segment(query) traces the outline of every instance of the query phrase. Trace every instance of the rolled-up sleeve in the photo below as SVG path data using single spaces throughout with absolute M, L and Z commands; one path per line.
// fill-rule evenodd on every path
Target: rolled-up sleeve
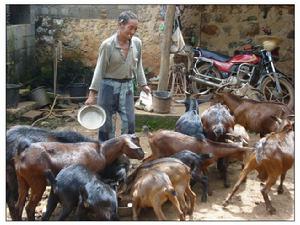
M 109 56 L 109 45 L 106 43 L 102 43 L 99 49 L 99 53 L 96 66 L 94 71 L 93 78 L 91 84 L 89 88 L 90 90 L 94 90 L 98 92 L 98 91 L 100 87 L 100 83 L 106 70 L 108 64 Z

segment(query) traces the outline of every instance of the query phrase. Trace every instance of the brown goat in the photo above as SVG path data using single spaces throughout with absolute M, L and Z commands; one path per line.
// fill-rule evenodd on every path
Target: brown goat
M 168 175 L 165 173 L 155 169 L 151 169 L 146 171 L 136 179 L 132 189 L 133 215 L 133 220 L 138 220 L 138 216 L 141 208 L 146 207 L 152 207 L 156 215 L 159 220 L 167 220 L 162 210 L 162 204 L 168 200 L 173 204 L 179 216 L 180 220 L 184 220 L 184 215 L 180 208 L 180 206 L 175 189 L 172 184 Z
M 151 134 L 150 132 L 148 135 L 149 143 L 152 151 L 152 155 L 143 160 L 148 161 L 164 157 L 167 157 L 180 151 L 187 149 L 193 152 L 198 153 L 212 153 L 212 158 L 205 160 L 203 164 L 203 169 L 206 170 L 209 165 L 210 165 L 220 158 L 225 157 L 235 158 L 243 161 L 244 153 L 251 148 L 242 147 L 238 144 L 232 143 L 227 143 L 215 142 L 208 139 L 200 140 L 196 138 L 176 132 L 167 130 L 161 130 Z
M 234 117 L 230 114 L 229 109 L 225 106 L 218 103 L 218 104 L 213 105 L 211 106 L 203 112 L 201 116 L 201 120 L 203 125 L 203 129 L 206 137 L 207 138 L 211 140 L 220 142 L 224 142 L 227 137 L 227 133 L 232 133 L 234 128 L 235 120 L 234 122 Z M 227 177 L 228 159 L 226 158 L 220 158 L 217 163 L 217 167 L 220 172 L 224 182 L 224 187 L 229 187 L 229 183 Z
M 227 133 L 227 136 L 232 136 L 230 137 L 236 138 L 234 140 L 242 141 L 245 146 L 249 146 L 248 145 L 250 139 L 249 135 L 246 130 L 243 126 L 239 124 L 235 124 L 234 127 L 233 131 L 231 133 Z
M 19 197 L 16 206 L 20 221 L 26 198 L 29 189 L 31 189 L 31 194 L 26 209 L 28 220 L 34 220 L 35 209 L 42 196 L 47 184 L 46 178 L 44 174 L 46 170 L 51 170 L 55 175 L 64 167 L 74 164 L 81 164 L 86 166 L 90 170 L 94 172 L 99 172 L 116 159 L 123 153 L 132 158 L 139 159 L 143 159 L 144 153 L 142 149 L 133 142 L 137 140 L 135 135 L 122 135 L 122 136 L 103 142 L 101 145 L 97 142 L 71 143 L 47 142 L 40 142 L 31 144 L 29 147 L 25 145 L 26 150 L 20 149 L 18 154 L 15 158 L 15 164 L 18 183 L 18 187 Z
M 215 141 L 225 142 L 226 136 L 227 133 L 231 133 L 233 131 L 235 123 L 234 117 L 230 114 L 229 109 L 225 106 L 220 104 L 216 104 L 211 106 L 207 109 L 201 114 L 201 122 L 202 122 L 205 135 L 208 139 Z
M 119 197 L 124 198 L 128 192 L 132 193 L 135 189 L 131 187 L 135 184 L 134 180 L 137 180 L 150 170 L 157 170 L 167 174 L 175 190 L 177 198 L 180 204 L 180 207 L 185 216 L 187 214 L 192 215 L 194 209 L 194 205 L 196 197 L 195 193 L 191 190 L 190 185 L 191 173 L 189 167 L 179 160 L 174 158 L 162 158 L 147 162 L 142 164 L 131 173 L 128 177 L 126 183 L 121 188 L 119 193 Z M 151 183 L 150 185 L 154 186 L 156 183 Z
M 235 122 L 240 124 L 246 128 L 247 130 L 259 133 L 261 137 L 262 137 L 269 133 L 278 131 L 278 125 L 277 121 L 273 118 L 274 116 L 282 118 L 286 118 L 287 116 L 292 114 L 292 111 L 285 105 L 281 103 L 273 102 L 263 102 L 257 101 L 250 99 L 244 99 L 238 96 L 231 93 L 223 92 L 221 93 L 215 93 L 214 100 L 223 104 L 227 105 L 231 112 L 235 118 Z
M 276 182 L 280 175 L 280 184 L 277 190 L 278 194 L 283 193 L 283 182 L 285 178 L 287 172 L 292 166 L 294 162 L 294 133 L 292 124 L 288 122 L 283 128 L 281 132 L 273 133 L 268 134 L 266 137 L 260 139 L 257 143 L 255 147 L 255 152 L 252 153 L 243 170 L 240 175 L 239 179 L 236 183 L 233 189 L 226 199 L 223 204 L 224 207 L 228 205 L 230 200 L 241 184 L 246 178 L 249 173 L 254 170 L 257 170 L 259 179 L 267 182 L 264 186 L 261 191 L 266 205 L 266 209 L 270 214 L 274 214 L 276 210 L 271 204 L 268 194 L 270 192 L 271 188 Z

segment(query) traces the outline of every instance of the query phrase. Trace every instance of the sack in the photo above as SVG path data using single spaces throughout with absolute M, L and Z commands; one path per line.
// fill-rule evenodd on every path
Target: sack
M 185 43 L 181 32 L 179 26 L 178 26 L 172 35 L 172 43 L 170 49 L 170 53 L 175 53 L 179 52 L 183 50 L 185 46 Z
M 150 112 L 153 110 L 152 103 L 152 95 L 150 94 L 148 94 L 143 91 L 141 91 L 140 94 L 139 99 L 136 101 L 135 106 L 138 109 L 144 110 Z

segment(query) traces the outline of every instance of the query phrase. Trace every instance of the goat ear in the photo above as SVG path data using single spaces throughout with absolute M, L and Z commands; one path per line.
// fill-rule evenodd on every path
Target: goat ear
M 86 208 L 90 207 L 89 206 L 87 199 L 88 199 L 88 194 L 84 186 L 81 186 L 79 189 L 79 203 L 85 207 Z
M 130 134 L 130 137 L 134 139 L 139 137 L 138 136 L 135 132 L 134 134 Z
M 81 196 L 83 201 L 87 199 L 88 198 L 88 194 L 84 186 L 81 186 L 79 189 L 80 196 Z
M 132 149 L 136 149 L 141 148 L 135 144 L 131 139 L 126 137 L 125 140 L 126 145 L 130 148 Z

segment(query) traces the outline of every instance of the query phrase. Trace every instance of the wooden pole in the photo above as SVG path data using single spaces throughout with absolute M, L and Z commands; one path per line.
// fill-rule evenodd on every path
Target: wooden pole
M 158 90 L 161 91 L 166 91 L 168 88 L 169 65 L 170 63 L 170 50 L 173 27 L 175 12 L 175 5 L 168 5 L 167 8 L 165 24 L 165 29 L 162 46 L 161 51 L 160 71 L 159 76 Z

